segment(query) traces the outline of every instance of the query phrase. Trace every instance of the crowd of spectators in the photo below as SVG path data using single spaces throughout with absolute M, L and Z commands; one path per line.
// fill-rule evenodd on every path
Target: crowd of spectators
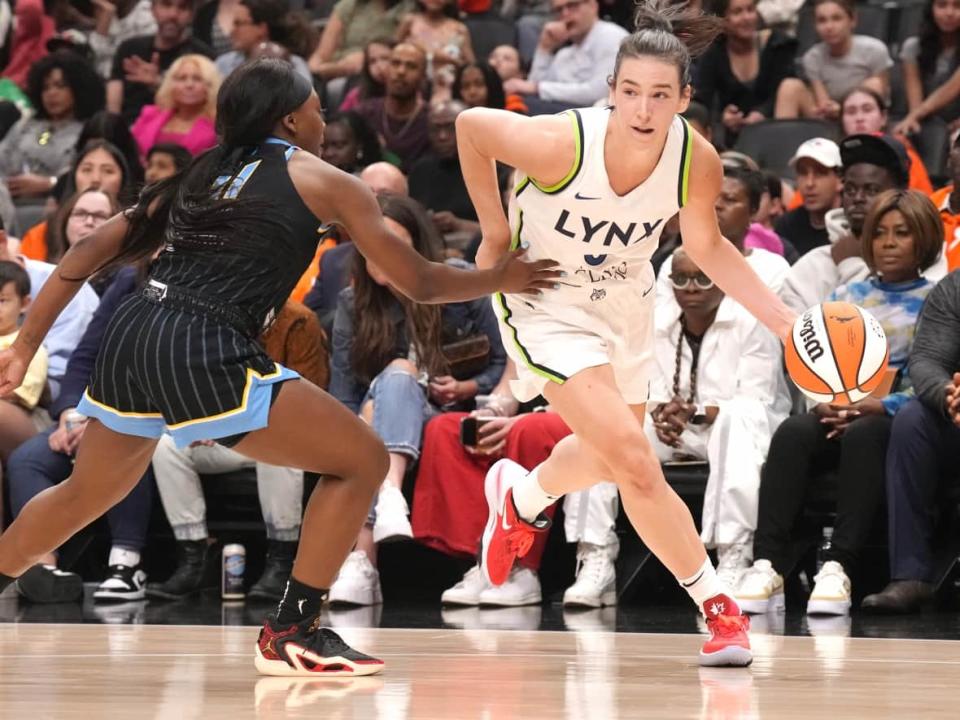
M 872 37 L 857 28 L 863 6 L 848 0 L 716 0 L 690 3 L 722 18 L 725 31 L 696 64 L 686 121 L 720 150 L 725 174 L 716 209 L 720 228 L 764 281 L 797 311 L 830 299 L 858 303 L 878 317 L 890 341 L 891 370 L 879 393 L 850 407 L 804 404 L 783 376 L 781 345 L 685 255 L 676 218 L 667 223 L 652 262 L 657 273 L 656 359 L 644 429 L 663 464 L 707 467 L 701 529 L 724 577 L 752 613 L 782 609 L 785 583 L 818 536 L 800 547 L 810 502 L 828 503 L 831 534 L 809 586 L 807 612 L 846 615 L 863 595 L 862 609 L 912 613 L 933 596 L 943 567 L 938 519 L 957 510 L 941 493 L 956 483 L 960 403 L 960 233 L 960 0 L 906 0 L 896 8 L 919 21 L 908 36 Z M 629 3 L 584 0 L 339 0 L 324 14 L 312 2 L 277 0 L 0 0 L 0 348 L 14 341 L 20 320 L 64 253 L 135 199 L 142 185 L 170 177 L 216 143 L 216 94 L 224 78 L 249 59 L 279 56 L 311 80 L 323 100 L 327 122 L 323 159 L 371 187 L 393 232 L 426 258 L 467 266 L 476 255 L 480 228 L 463 180 L 456 148 L 456 117 L 469 108 L 490 107 L 531 115 L 605 103 L 618 44 L 628 32 Z M 510 606 L 540 603 L 541 536 L 501 587 L 488 586 L 472 560 L 486 516 L 483 475 L 497 457 L 535 467 L 570 430 L 543 401 L 519 405 L 509 391 L 516 370 L 505 355 L 492 305 L 486 300 L 434 306 L 413 305 L 390 286 L 381 269 L 360 256 L 341 227 L 322 227 L 315 259 L 262 342 L 272 357 L 292 367 L 369 422 L 389 449 L 390 467 L 368 519 L 330 592 L 330 602 L 367 606 L 382 602 L 377 549 L 384 542 L 412 540 L 464 562 L 465 576 L 439 598 L 444 604 Z M 180 450 L 161 440 L 150 472 L 108 516 L 111 547 L 96 600 L 180 599 L 204 588 L 212 556 L 201 477 L 247 469 L 255 471 L 267 542 L 266 567 L 249 594 L 279 599 L 296 553 L 305 480 L 300 470 L 256 464 L 208 440 Z M 67 478 L 87 420 L 75 412 L 110 316 L 147 277 L 144 263 L 90 280 L 57 320 L 19 390 L 0 401 L 0 528 L 41 490 Z M 615 485 L 602 484 L 564 499 L 564 538 L 577 544 L 577 565 L 563 604 L 596 607 L 615 603 L 618 499 Z M 53 552 L 32 569 L 31 602 L 75 601 L 83 583 Z M 176 569 L 170 577 L 147 579 L 148 523 L 158 497 L 177 543 Z M 800 119 L 819 131 L 775 136 L 790 159 L 783 167 L 767 166 L 745 141 L 757 127 L 785 127 Z M 879 537 L 890 547 L 886 587 L 861 568 L 865 545 Z M 506 167 L 497 169 L 506 204 L 515 179 Z

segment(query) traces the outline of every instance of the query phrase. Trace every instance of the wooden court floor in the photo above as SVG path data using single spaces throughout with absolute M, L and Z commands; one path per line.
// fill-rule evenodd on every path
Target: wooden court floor
M 388 664 L 384 675 L 358 679 L 292 680 L 257 676 L 251 660 L 256 627 L 60 625 L 0 624 L 0 718 L 21 720 L 96 718 L 150 720 L 305 718 L 321 720 L 410 720 L 428 718 L 478 718 L 484 720 L 547 718 L 614 720 L 621 718 L 792 718 L 814 720 L 841 718 L 955 719 L 960 717 L 960 642 L 754 635 L 756 661 L 751 669 L 699 669 L 694 660 L 701 639 L 695 635 L 476 630 L 346 629 L 341 634 L 361 649 L 385 658 Z

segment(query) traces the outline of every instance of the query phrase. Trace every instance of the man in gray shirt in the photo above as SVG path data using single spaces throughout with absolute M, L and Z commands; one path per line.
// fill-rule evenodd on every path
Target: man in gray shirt
M 932 598 L 938 576 L 934 538 L 935 525 L 943 510 L 950 508 L 942 499 L 942 488 L 957 483 L 957 469 L 960 465 L 960 272 L 953 272 L 945 277 L 928 295 L 919 320 L 909 361 L 909 371 L 917 396 L 899 410 L 892 425 L 887 454 L 886 465 L 890 574 L 891 581 L 882 592 L 867 596 L 862 603 L 862 610 L 886 613 L 906 613 L 918 611 L 921 605 Z
M 613 71 L 616 56 L 621 40 L 629 33 L 620 26 L 599 19 L 599 8 L 597 0 L 550 0 L 555 19 L 544 26 L 528 79 L 513 78 L 504 84 L 505 92 L 524 95 L 531 115 L 551 113 L 573 107 L 591 106 L 608 95 L 607 78 Z

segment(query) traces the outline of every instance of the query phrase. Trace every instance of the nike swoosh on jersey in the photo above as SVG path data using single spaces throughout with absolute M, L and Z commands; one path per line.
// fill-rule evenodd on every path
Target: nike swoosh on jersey
M 602 198 L 597 197 L 593 197 L 583 196 L 578 192 L 576 193 L 575 194 L 575 199 L 582 200 L 598 200 Z

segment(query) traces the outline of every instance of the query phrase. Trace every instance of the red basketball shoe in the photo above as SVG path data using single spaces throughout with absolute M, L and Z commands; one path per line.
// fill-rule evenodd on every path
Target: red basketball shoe
M 720 594 L 706 601 L 703 606 L 703 610 L 711 637 L 704 645 L 700 653 L 700 666 L 734 666 L 741 667 L 751 665 L 753 657 L 747 632 L 750 626 L 749 618 L 743 614 L 735 601 L 725 594 Z
M 350 647 L 332 630 L 319 627 L 319 615 L 294 625 L 280 627 L 273 616 L 268 617 L 260 633 L 256 648 L 255 665 L 260 674 L 272 676 L 326 677 L 347 677 L 371 675 L 381 672 L 384 667 L 384 662 L 359 652 Z
M 495 463 L 488 472 L 485 482 L 485 493 L 489 510 L 489 518 L 482 537 L 480 557 L 480 564 L 483 574 L 490 583 L 496 586 L 502 585 L 507 579 L 516 558 L 524 556 L 529 550 L 537 533 L 548 531 L 551 521 L 542 513 L 532 524 L 519 516 L 513 500 L 512 488 L 515 481 L 527 474 L 526 470 L 512 461 L 504 459 Z

